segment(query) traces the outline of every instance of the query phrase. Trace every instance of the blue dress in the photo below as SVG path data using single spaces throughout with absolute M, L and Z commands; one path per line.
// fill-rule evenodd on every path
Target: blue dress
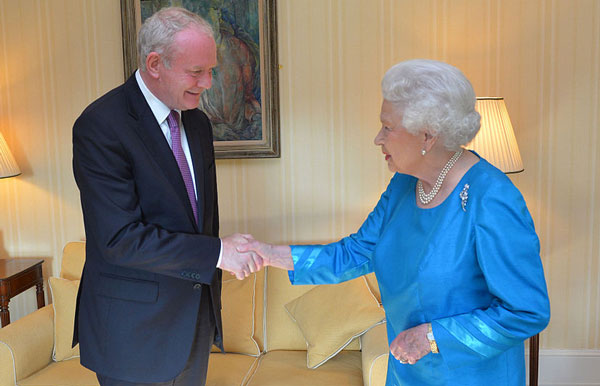
M 544 329 L 549 320 L 550 310 L 545 279 L 539 253 L 539 241 L 522 195 L 503 173 L 481 158 L 464 176 L 444 202 L 435 208 L 425 209 L 417 207 L 415 192 L 416 178 L 407 175 L 395 174 L 379 201 L 358 232 L 332 244 L 291 246 L 295 271 L 288 271 L 292 284 L 321 284 L 342 282 L 374 271 L 377 277 L 387 321 L 388 343 L 392 342 L 401 331 L 430 321 L 440 354 L 429 353 L 414 365 L 402 364 L 390 354 L 389 359 L 386 386 L 417 385 L 483 385 L 488 386 L 525 385 L 524 340 Z

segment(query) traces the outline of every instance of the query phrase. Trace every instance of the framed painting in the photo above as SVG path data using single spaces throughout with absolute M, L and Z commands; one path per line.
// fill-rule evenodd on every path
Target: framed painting
M 212 123 L 216 158 L 280 158 L 279 117 L 279 102 L 277 48 L 276 0 L 121 0 L 124 67 L 125 79 L 138 68 L 136 44 L 137 32 L 144 20 L 163 7 L 180 6 L 200 15 L 213 26 L 217 47 L 219 64 L 214 70 L 212 88 L 203 92 L 199 108 L 208 115 Z

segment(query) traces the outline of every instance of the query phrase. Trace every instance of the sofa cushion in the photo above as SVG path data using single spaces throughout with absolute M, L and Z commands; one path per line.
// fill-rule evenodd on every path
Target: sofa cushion
M 85 260 L 85 242 L 70 242 L 63 248 L 63 255 L 61 265 L 61 272 L 60 277 L 70 280 L 77 280 L 81 278 L 82 271 Z
M 207 376 L 206 386 L 226 386 L 245 385 L 250 377 L 251 377 L 260 358 L 240 354 L 226 353 L 228 354 L 214 353 L 209 356 L 209 364 Z
M 317 369 L 313 370 L 306 368 L 306 353 L 302 351 L 270 351 L 260 358 L 258 367 L 250 379 L 249 386 L 323 386 L 341 385 L 348 386 L 362 386 L 361 354 L 357 351 L 344 351 Z
M 265 341 L 266 351 L 277 350 L 306 350 L 306 342 L 299 329 L 287 313 L 284 305 L 316 286 L 304 285 L 298 285 L 294 286 L 290 283 L 287 271 L 270 267 L 268 267 L 266 272 L 267 278 L 266 290 Z
M 307 351 L 307 367 L 312 368 L 318 367 L 334 356 L 353 340 L 363 334 L 375 325 L 383 322 L 385 315 L 383 309 L 369 288 L 365 278 L 361 277 L 356 279 L 335 285 L 320 285 L 284 306 L 301 331 L 306 341 Z
M 253 274 L 241 281 L 234 278 L 224 277 L 222 291 L 222 303 L 223 339 L 224 347 L 226 352 L 244 354 L 256 356 L 260 355 L 261 350 L 258 344 L 254 338 L 255 324 L 256 298 L 262 296 L 262 294 L 257 294 L 256 290 L 259 279 L 258 274 Z M 213 352 L 219 351 L 213 345 Z
M 51 277 L 48 281 L 52 296 L 54 313 L 54 340 L 53 357 L 54 361 L 60 361 L 79 356 L 79 344 L 72 348 L 72 344 L 77 293 L 79 285 L 79 280 L 69 280 L 55 277 Z
M 53 363 L 32 375 L 17 382 L 18 386 L 54 386 L 58 385 L 65 386 L 99 386 L 95 373 L 81 365 L 78 357 L 72 359 Z

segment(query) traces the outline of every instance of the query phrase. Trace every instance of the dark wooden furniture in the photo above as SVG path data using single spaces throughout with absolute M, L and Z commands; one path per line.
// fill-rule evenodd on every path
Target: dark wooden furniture
M 529 339 L 529 346 L 530 344 L 529 351 L 530 355 L 529 362 L 529 367 L 530 371 L 529 374 L 529 386 L 538 386 L 538 374 L 539 352 L 539 333 Z
M 1 326 L 3 327 L 10 324 L 10 315 L 8 305 L 11 298 L 36 285 L 37 304 L 38 309 L 45 306 L 43 283 L 42 266 L 43 260 L 39 259 L 0 259 L 0 312 Z

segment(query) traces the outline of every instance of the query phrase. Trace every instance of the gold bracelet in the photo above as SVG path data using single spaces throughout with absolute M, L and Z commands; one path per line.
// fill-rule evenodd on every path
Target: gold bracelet
M 439 352 L 439 350 L 436 342 L 433 335 L 432 327 L 431 323 L 429 323 L 428 328 L 427 339 L 429 340 L 431 351 L 434 354 L 438 354 Z

